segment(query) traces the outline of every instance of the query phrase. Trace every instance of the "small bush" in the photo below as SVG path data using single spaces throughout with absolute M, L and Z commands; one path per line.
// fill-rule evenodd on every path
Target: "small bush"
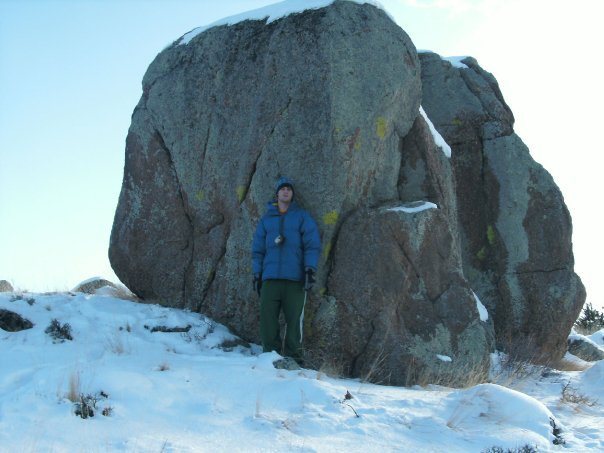
M 556 424 L 554 419 L 550 417 L 550 425 L 552 428 L 554 437 L 553 444 L 556 445 L 564 445 L 567 443 L 566 442 L 562 435 L 562 430 Z
M 227 352 L 231 352 L 232 351 L 236 348 L 240 346 L 244 348 L 249 348 L 251 347 L 249 343 L 239 338 L 234 338 L 236 339 L 228 339 L 221 342 L 217 347 Z
M 54 343 L 60 342 L 61 343 L 67 340 L 72 341 L 73 339 L 71 332 L 71 327 L 68 323 L 62 324 L 56 319 L 52 319 L 50 325 L 45 329 L 45 333 L 46 333 L 52 338 Z
M 18 300 L 25 300 L 30 306 L 34 304 L 35 303 L 35 299 L 32 297 L 25 298 L 22 294 L 19 294 L 11 296 L 10 301 L 10 302 L 14 302 Z
M 105 392 L 102 391 L 95 394 L 84 395 L 82 392 L 74 403 L 74 411 L 75 415 L 85 419 L 93 417 L 98 410 L 97 405 L 101 400 L 109 398 Z M 109 406 L 105 406 L 101 411 L 102 416 L 110 416 L 114 410 Z
M 580 333 L 589 335 L 603 328 L 604 328 L 604 313 L 600 312 L 596 309 L 589 303 L 584 307 L 582 314 L 575 323 L 576 328 Z
M 561 402 L 592 407 L 596 405 L 597 401 L 581 393 L 575 388 L 570 385 L 570 379 L 563 387 L 561 397 Z
M 124 354 L 128 352 L 125 344 L 123 339 L 117 331 L 113 336 L 107 336 L 105 342 L 106 346 L 109 350 L 115 354 L 120 355 Z
M 504 449 L 504 448 L 498 446 L 494 446 L 484 450 L 482 450 L 482 453 L 533 453 L 538 452 L 537 448 L 527 444 L 521 447 Z

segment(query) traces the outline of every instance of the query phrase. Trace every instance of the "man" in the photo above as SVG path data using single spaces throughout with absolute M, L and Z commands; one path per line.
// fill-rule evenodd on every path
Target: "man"
M 302 360 L 302 334 L 304 306 L 306 301 L 306 292 L 312 288 L 321 248 L 318 228 L 311 216 L 294 202 L 294 183 L 288 178 L 282 176 L 275 185 L 276 201 L 269 202 L 267 211 L 258 223 L 252 245 L 252 265 L 254 276 L 254 288 L 260 296 L 260 332 L 264 352 L 276 351 L 297 361 Z M 282 309 L 286 322 L 285 350 L 281 352 L 281 341 L 278 320 Z

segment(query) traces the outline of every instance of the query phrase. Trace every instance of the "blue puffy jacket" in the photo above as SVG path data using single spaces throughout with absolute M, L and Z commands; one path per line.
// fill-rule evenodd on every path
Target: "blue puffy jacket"
M 285 214 L 281 215 L 276 202 L 269 202 L 267 211 L 258 223 L 252 245 L 252 266 L 254 274 L 262 274 L 262 280 L 273 279 L 283 279 L 297 281 L 304 281 L 304 269 L 309 267 L 316 271 L 321 247 L 318 226 L 309 214 L 292 202 Z M 285 239 L 281 245 L 276 244 L 275 240 L 280 233 L 280 224 L 283 220 L 282 233 Z

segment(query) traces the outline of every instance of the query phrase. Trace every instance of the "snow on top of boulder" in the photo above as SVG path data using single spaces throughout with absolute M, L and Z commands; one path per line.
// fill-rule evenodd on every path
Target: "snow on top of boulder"
M 442 60 L 449 61 L 452 65 L 453 67 L 460 68 L 465 68 L 465 69 L 469 68 L 469 67 L 461 61 L 469 57 L 467 56 L 451 56 L 449 57 L 441 57 Z
M 450 62 L 452 65 L 454 67 L 462 69 L 468 69 L 469 67 L 461 61 L 468 57 L 467 55 L 465 56 L 454 56 L 444 57 L 439 55 L 439 56 L 442 60 Z M 419 49 L 417 50 L 418 54 L 425 53 L 437 53 L 433 51 L 426 49 Z
M 105 280 L 101 277 L 99 276 L 96 276 L 92 277 L 80 282 L 76 287 L 84 285 L 90 283 L 100 280 Z
M 588 338 L 594 342 L 599 345 L 604 346 L 604 329 L 600 329 L 600 330 L 588 336 Z
M 572 329 L 568 339 L 571 342 L 578 341 L 582 341 L 588 343 L 597 348 L 603 349 L 602 348 L 596 341 L 595 341 L 591 338 L 587 336 L 582 335 L 578 333 L 573 329 Z
M 451 156 L 451 148 L 446 142 L 439 132 L 438 132 L 421 105 L 420 106 L 419 111 L 427 123 L 437 146 L 439 146 L 447 157 L 450 158 Z
M 452 361 L 451 357 L 444 355 L 436 354 L 437 358 L 442 361 L 445 362 L 452 362 Z
M 414 201 L 416 202 L 405 203 L 404 205 L 398 206 L 394 208 L 389 208 L 388 211 L 401 211 L 407 213 L 415 213 L 430 209 L 438 209 L 437 205 L 431 202 L 423 201 Z
M 267 24 L 291 14 L 302 12 L 306 10 L 323 8 L 331 4 L 335 0 L 284 0 L 284 1 L 221 19 L 210 24 L 198 27 L 187 33 L 181 39 L 179 44 L 187 44 L 194 38 L 205 31 L 216 26 L 227 25 L 232 25 L 247 20 L 265 20 Z M 361 4 L 370 4 L 384 10 L 382 6 L 379 2 L 372 0 L 347 0 Z
M 480 318 L 481 321 L 486 322 L 488 319 L 488 312 L 486 308 L 481 302 L 477 295 L 472 290 L 472 293 L 475 299 Z

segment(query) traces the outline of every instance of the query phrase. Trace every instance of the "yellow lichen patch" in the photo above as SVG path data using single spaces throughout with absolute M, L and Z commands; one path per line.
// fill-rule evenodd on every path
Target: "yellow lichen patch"
M 325 261 L 329 257 L 332 245 L 330 240 L 329 242 L 326 243 L 323 249 L 322 256 L 323 254 L 323 260 Z
M 238 186 L 236 189 L 237 198 L 240 204 L 244 199 L 247 191 L 245 187 L 243 186 Z
M 378 117 L 376 121 L 376 133 L 379 138 L 383 140 L 385 138 L 387 131 L 387 120 L 383 117 Z
M 495 239 L 495 231 L 492 225 L 489 225 L 487 228 L 487 239 L 489 243 L 491 246 L 494 245 Z
M 355 151 L 359 151 L 361 148 L 361 139 L 360 135 L 359 135 L 356 140 L 354 144 L 354 149 Z
M 203 201 L 205 197 L 205 194 L 203 190 L 200 190 L 196 192 L 195 196 L 196 200 L 201 201 Z
M 323 287 L 323 288 L 320 289 L 319 292 L 321 296 L 324 296 L 326 294 L 327 290 L 327 289 Z
M 452 124 L 455 126 L 460 126 L 464 123 L 461 120 L 456 117 L 452 120 Z
M 327 213 L 323 215 L 323 221 L 325 225 L 334 225 L 337 223 L 338 217 L 338 212 L 334 210 Z

